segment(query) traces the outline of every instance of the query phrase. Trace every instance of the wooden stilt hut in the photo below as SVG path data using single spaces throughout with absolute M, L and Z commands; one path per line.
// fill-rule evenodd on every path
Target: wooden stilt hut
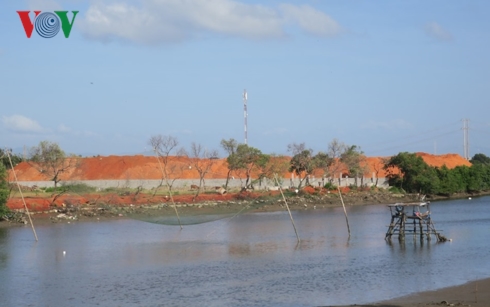
M 433 234 L 439 242 L 447 241 L 447 238 L 440 234 L 440 232 L 436 230 L 431 217 L 430 206 L 430 202 L 412 202 L 410 203 L 398 203 L 389 205 L 391 216 L 391 221 L 385 236 L 385 240 L 391 240 L 392 235 L 398 235 L 398 239 L 401 241 L 405 240 L 406 234 L 411 234 L 415 237 L 419 234 L 421 242 L 425 238 L 430 241 Z

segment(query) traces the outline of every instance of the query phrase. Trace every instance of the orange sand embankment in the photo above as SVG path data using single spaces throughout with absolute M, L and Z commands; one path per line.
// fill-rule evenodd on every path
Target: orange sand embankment
M 74 181 L 81 180 L 126 180 L 149 179 L 161 179 L 162 173 L 157 159 L 153 156 L 133 155 L 135 156 L 107 156 L 79 158 L 75 167 L 71 168 L 65 172 L 61 174 L 61 180 L 65 181 L 70 180 Z M 459 155 L 455 154 L 435 155 L 424 153 L 416 153 L 421 156 L 428 165 L 439 167 L 445 165 L 450 169 L 460 165 L 471 166 L 471 163 Z M 173 169 L 172 173 L 178 178 L 185 179 L 199 179 L 199 174 L 187 159 L 180 157 L 170 157 L 170 164 Z M 50 178 L 37 170 L 25 161 L 14 167 L 19 181 L 37 181 L 50 180 Z M 365 175 L 369 177 L 374 173 L 379 177 L 385 177 L 386 173 L 383 169 L 384 157 L 367 157 L 366 162 L 368 169 Z M 226 177 L 228 171 L 227 166 L 226 159 L 216 159 L 211 169 L 206 176 L 207 179 L 221 179 Z M 292 175 L 287 172 L 283 174 L 283 178 L 288 178 Z M 321 176 L 321 172 L 316 172 L 315 175 Z

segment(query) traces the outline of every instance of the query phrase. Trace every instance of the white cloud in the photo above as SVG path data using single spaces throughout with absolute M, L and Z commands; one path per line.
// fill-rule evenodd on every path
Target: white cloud
M 409 129 L 413 127 L 414 126 L 410 123 L 402 119 L 394 119 L 392 120 L 383 122 L 371 120 L 361 126 L 362 129 L 366 129 L 377 130 L 377 129 L 388 130 Z
M 58 127 L 57 131 L 64 134 L 68 134 L 72 136 L 91 137 L 96 137 L 100 136 L 98 134 L 91 131 L 85 130 L 75 130 L 70 127 L 69 127 L 62 123 Z
M 426 34 L 432 38 L 437 40 L 444 41 L 449 41 L 453 39 L 452 35 L 440 25 L 438 23 L 434 22 L 429 22 L 431 23 L 426 24 L 425 29 Z
M 2 120 L 3 126 L 12 131 L 18 132 L 33 133 L 42 133 L 48 131 L 45 129 L 34 120 L 21 115 L 13 115 L 9 117 L 3 115 Z
M 294 24 L 296 24 L 304 31 L 315 35 L 328 37 L 332 37 L 339 34 L 342 30 L 339 24 L 329 16 L 307 5 L 297 6 L 289 4 L 282 4 L 280 7 L 284 14 L 287 20 Z
M 209 33 L 249 39 L 258 39 L 279 38 L 287 36 L 285 28 L 290 25 L 297 26 L 305 32 L 325 37 L 337 35 L 341 30 L 340 24 L 324 13 L 306 5 L 298 6 L 287 4 L 283 4 L 276 8 L 255 4 L 247 4 L 232 0 L 140 0 L 140 6 L 135 6 L 134 2 L 107 4 L 100 2 L 91 5 L 85 15 L 80 20 L 78 24 L 85 36 L 91 39 L 106 41 L 117 39 L 144 44 L 152 44 L 182 41 L 188 39 L 205 35 Z
M 72 131 L 72 129 L 71 128 L 67 126 L 62 123 L 62 125 L 61 123 L 58 127 L 58 131 L 64 133 L 68 133 Z

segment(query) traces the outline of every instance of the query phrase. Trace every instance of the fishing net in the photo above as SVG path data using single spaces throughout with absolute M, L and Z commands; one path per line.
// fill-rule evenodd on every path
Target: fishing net
M 239 215 L 255 210 L 259 209 L 265 205 L 265 203 L 246 204 L 238 203 L 232 205 L 228 204 L 222 205 L 198 205 L 185 207 L 177 205 L 175 209 L 172 205 L 161 208 L 155 208 L 139 210 L 125 214 L 129 218 L 145 222 L 164 225 L 173 225 L 177 226 L 182 225 L 192 225 L 212 222 L 224 219 L 231 219 Z

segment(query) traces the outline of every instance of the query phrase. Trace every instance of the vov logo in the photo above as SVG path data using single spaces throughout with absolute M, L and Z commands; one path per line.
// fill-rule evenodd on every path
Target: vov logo
M 27 37 L 30 38 L 32 34 L 34 27 L 39 35 L 44 38 L 51 38 L 57 35 L 61 27 L 65 37 L 68 38 L 70 34 L 75 18 L 79 11 L 72 11 L 73 15 L 71 22 L 69 20 L 67 15 L 69 11 L 60 11 L 48 12 L 34 11 L 35 16 L 34 18 L 34 22 L 31 20 L 29 15 L 30 11 L 17 11 L 20 18 Z

